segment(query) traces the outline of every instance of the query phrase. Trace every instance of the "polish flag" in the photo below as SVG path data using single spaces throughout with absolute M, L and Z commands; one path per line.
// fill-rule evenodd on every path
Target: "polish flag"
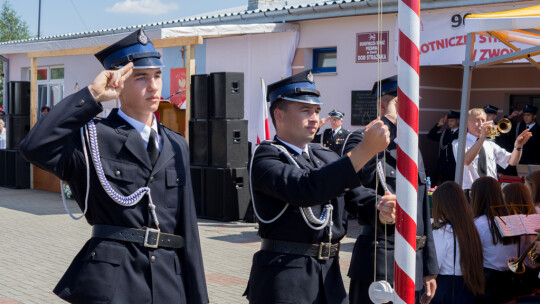
M 270 133 L 269 120 L 267 104 L 266 97 L 266 86 L 262 77 L 261 78 L 261 94 L 260 103 L 259 118 L 257 124 L 257 144 L 260 144 L 262 141 L 270 139 Z

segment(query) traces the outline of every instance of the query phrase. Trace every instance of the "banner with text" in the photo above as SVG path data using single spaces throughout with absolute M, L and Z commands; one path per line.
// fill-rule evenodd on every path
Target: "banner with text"
M 428 11 L 422 11 L 421 15 L 420 56 L 420 65 L 437 65 L 462 64 L 465 57 L 466 43 L 466 39 L 467 35 L 464 29 L 465 18 L 468 14 L 487 13 L 517 9 L 527 7 L 527 5 L 510 5 L 502 6 L 499 5 L 495 6 L 471 7 L 464 7 L 440 10 Z M 513 52 L 513 50 L 499 41 L 498 39 L 481 35 L 477 35 L 477 39 L 475 43 L 474 58 L 475 61 L 486 59 Z M 515 43 L 515 47 L 522 48 L 532 47 L 530 45 L 519 43 Z M 396 42 L 399 33 L 396 30 Z M 526 62 L 526 60 L 514 61 L 517 62 Z M 396 54 L 397 52 L 397 42 L 396 44 Z

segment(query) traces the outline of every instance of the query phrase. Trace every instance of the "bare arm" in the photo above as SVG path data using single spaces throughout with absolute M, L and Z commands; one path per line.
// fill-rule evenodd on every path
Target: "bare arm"
M 493 122 L 491 121 L 487 121 L 482 125 L 481 130 L 481 134 L 479 138 L 466 152 L 464 156 L 464 165 L 469 166 L 472 162 L 476 157 L 480 151 L 486 138 L 487 134 L 487 128 L 493 124 Z
M 508 164 L 514 166 L 518 164 L 520 160 L 522 153 L 522 148 L 526 143 L 532 136 L 532 133 L 528 130 L 530 129 L 525 129 L 518 137 L 516 140 L 514 144 L 514 148 L 510 157 L 508 161 Z

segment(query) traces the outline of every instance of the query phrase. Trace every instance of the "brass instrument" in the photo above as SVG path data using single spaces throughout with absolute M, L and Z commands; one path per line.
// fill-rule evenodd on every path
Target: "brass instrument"
M 540 266 L 540 257 L 539 253 L 535 249 L 535 243 L 540 240 L 540 233 L 536 238 L 523 254 L 518 258 L 513 258 L 509 259 L 507 263 L 510 270 L 515 273 L 521 274 L 525 272 L 525 267 L 523 263 L 524 259 L 528 256 L 531 262 L 535 266 Z
M 512 125 L 511 121 L 506 118 L 504 118 L 499 121 L 497 125 L 488 126 L 490 127 L 487 130 L 487 136 L 488 136 L 493 140 L 497 135 L 498 137 L 501 133 L 504 134 L 510 132 Z

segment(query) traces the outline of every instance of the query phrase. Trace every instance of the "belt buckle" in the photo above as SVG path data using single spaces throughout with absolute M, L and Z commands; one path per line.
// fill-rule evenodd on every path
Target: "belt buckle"
M 160 233 L 160 229 L 158 229 L 146 228 L 146 231 L 144 241 L 144 247 L 153 248 L 158 248 L 159 242 Z M 157 233 L 155 244 L 152 244 L 148 243 L 149 235 L 150 237 L 151 233 Z
M 319 246 L 319 249 L 317 258 L 320 260 L 328 260 L 330 259 L 331 251 L 331 243 L 327 243 L 321 242 Z M 327 255 L 324 255 L 324 248 L 328 248 L 327 251 Z

